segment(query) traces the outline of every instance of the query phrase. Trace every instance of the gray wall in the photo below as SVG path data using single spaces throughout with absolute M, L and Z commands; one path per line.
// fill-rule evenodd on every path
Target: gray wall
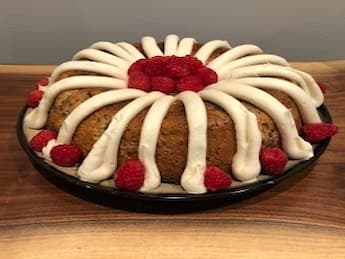
M 192 36 L 201 41 L 212 39 L 226 39 L 233 45 L 244 43 L 254 43 L 259 45 L 267 52 L 272 52 L 284 56 L 290 60 L 318 60 L 345 59 L 345 0 L 316 1 L 310 0 L 292 0 L 286 1 L 270 0 L 254 1 L 244 0 L 238 1 L 216 0 L 201 1 L 185 0 L 171 0 L 167 1 L 149 0 L 131 0 L 121 1 L 101 0 L 97 1 L 85 0 L 60 0 L 50 1 L 40 0 L 34 1 L 26 0 L 0 0 L 0 64 L 12 63 L 33 64 L 56 64 L 68 59 L 79 49 L 86 47 L 93 42 L 101 40 L 118 41 L 123 40 L 130 41 L 137 41 L 142 35 L 152 35 L 162 39 L 168 33 L 174 33 L 184 36 Z

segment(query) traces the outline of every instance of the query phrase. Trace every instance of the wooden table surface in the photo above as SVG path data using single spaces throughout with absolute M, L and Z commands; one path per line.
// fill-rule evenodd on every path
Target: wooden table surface
M 267 191 L 247 200 L 206 211 L 178 214 L 157 214 L 127 211 L 119 208 L 111 208 L 83 200 L 63 191 L 49 182 L 35 170 L 17 142 L 15 129 L 17 116 L 25 101 L 25 96 L 33 87 L 34 82 L 51 71 L 54 66 L 0 66 L 0 96 L 1 100 L 0 123 L 0 258 L 179 258 L 241 258 L 245 257 L 264 258 L 345 258 L 345 88 L 345 61 L 332 61 L 330 62 L 308 62 L 292 63 L 292 65 L 310 73 L 318 80 L 328 82 L 330 86 L 326 94 L 325 103 L 340 131 L 332 140 L 328 149 L 314 166 Z

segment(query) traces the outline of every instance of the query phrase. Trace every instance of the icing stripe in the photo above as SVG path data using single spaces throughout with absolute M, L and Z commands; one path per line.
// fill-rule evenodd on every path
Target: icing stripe
M 288 156 L 293 159 L 308 159 L 313 156 L 313 150 L 311 144 L 303 140 L 299 135 L 291 112 L 275 98 L 263 91 L 249 85 L 241 84 L 226 80 L 209 86 L 208 88 L 215 88 L 252 104 L 270 115 L 280 133 L 282 142 L 283 149 L 287 152 Z
M 289 67 L 275 65 L 269 64 L 265 64 L 261 65 L 257 65 L 245 67 L 238 68 L 232 71 L 232 78 L 236 78 L 251 77 L 255 76 L 260 77 L 265 77 L 269 76 L 283 78 L 297 84 L 309 95 L 313 102 L 316 107 L 320 106 L 323 103 L 324 97 L 319 87 L 316 83 L 311 76 L 301 71 L 299 71 Z
M 323 104 L 324 100 L 324 96 L 320 88 L 312 76 L 300 70 L 294 69 L 290 67 L 284 67 L 284 69 L 290 70 L 297 73 L 303 78 L 305 83 L 306 83 L 307 88 L 310 95 L 313 99 L 315 105 L 318 107 Z
M 132 63 L 133 62 L 137 59 L 136 58 L 128 52 L 119 46 L 113 43 L 107 42 L 97 42 L 90 46 L 91 49 L 95 49 L 109 52 L 118 57 L 122 59 Z
M 207 65 L 209 67 L 215 70 L 219 69 L 227 63 L 228 63 L 234 60 L 241 58 L 245 56 L 258 54 L 262 54 L 263 52 L 259 47 L 254 45 L 249 44 L 245 44 L 233 48 L 227 51 L 216 58 Z
M 164 49 L 164 55 L 167 56 L 175 55 L 175 54 L 177 51 L 178 43 L 179 39 L 177 35 L 168 35 L 165 40 Z
M 97 182 L 109 178 L 117 167 L 117 161 L 118 151 L 122 136 L 128 124 L 137 114 L 150 105 L 156 100 L 164 94 L 157 92 L 151 92 L 129 103 L 118 112 L 114 116 L 108 127 L 94 145 L 89 153 L 79 168 L 78 173 L 81 179 L 90 182 Z
M 159 186 L 160 182 L 160 175 L 155 159 L 156 148 L 158 140 L 162 122 L 175 98 L 172 96 L 166 95 L 159 98 L 151 107 L 146 115 L 142 126 L 139 145 L 139 150 L 138 155 L 139 159 L 145 167 L 145 178 L 144 183 L 140 190 L 143 191 L 148 191 L 153 189 Z
M 248 66 L 253 65 L 263 64 L 267 63 L 280 65 L 285 66 L 289 66 L 289 65 L 285 59 L 281 57 L 273 55 L 265 54 L 259 54 L 261 55 L 256 55 L 244 57 L 226 64 L 220 68 L 215 70 L 217 72 L 218 76 L 221 80 L 226 79 L 231 77 L 231 72 L 236 68 Z
M 98 87 L 114 89 L 119 88 L 124 88 L 128 85 L 125 81 L 113 78 L 108 77 L 96 76 L 75 76 L 60 80 L 53 84 L 48 87 L 40 102 L 38 107 L 31 111 L 25 118 L 25 124 L 30 128 L 38 129 L 44 127 L 48 117 L 48 113 L 51 106 L 57 95 L 62 92 L 67 90 L 74 89 L 83 88 Z
M 112 66 L 110 65 L 97 62 L 89 61 L 71 61 L 60 64 L 55 70 L 54 70 L 51 76 L 50 83 L 51 84 L 58 80 L 59 76 L 65 72 L 70 71 L 85 71 L 103 74 L 112 77 L 124 80 L 128 79 L 127 73 L 117 67 Z
M 74 133 L 79 124 L 88 116 L 94 112 L 105 106 L 123 101 L 140 97 L 146 94 L 146 92 L 140 90 L 134 89 L 121 89 L 119 90 L 113 90 L 104 92 L 91 97 L 76 107 L 65 119 L 59 131 L 57 139 L 58 143 L 70 144 Z
M 216 104 L 222 108 L 229 116 L 233 120 L 235 129 L 237 150 L 232 162 L 232 172 L 236 179 L 243 181 L 254 180 L 259 175 L 261 168 L 259 158 L 259 153 L 261 146 L 262 139 L 255 115 L 247 110 L 243 104 L 231 96 L 212 88 L 199 92 L 202 98 Z
M 261 65 L 256 65 L 244 67 L 241 67 L 233 70 L 231 76 L 233 78 L 258 77 L 275 77 L 282 78 L 297 84 L 298 85 L 307 93 L 309 94 L 309 90 L 306 85 L 302 77 L 297 73 L 291 70 L 286 69 L 284 66 L 275 65 L 271 64 L 259 64 Z
M 163 56 L 163 54 L 159 47 L 158 46 L 156 40 L 152 37 L 150 37 L 146 36 L 142 38 L 142 47 L 147 57 L 150 58 L 156 56 Z
M 190 55 L 192 53 L 193 47 L 193 46 L 196 41 L 194 38 L 183 38 L 179 43 L 177 50 L 175 54 L 176 56 L 180 56 Z
M 194 56 L 198 58 L 198 59 L 204 63 L 205 63 L 214 51 L 219 48 L 231 48 L 231 47 L 227 41 L 215 40 L 213 41 L 208 42 L 201 47 Z
M 130 64 L 126 61 L 111 54 L 106 53 L 102 51 L 94 49 L 85 49 L 78 52 L 78 53 L 74 55 L 72 60 L 81 60 L 86 59 L 99 62 L 101 63 L 105 63 L 111 65 L 121 68 L 126 72 Z
M 247 78 L 243 78 L 234 80 L 236 82 L 253 86 L 263 89 L 272 89 L 281 91 L 285 93 L 292 98 L 298 107 L 300 113 L 302 118 L 303 122 L 308 123 L 317 123 L 321 122 L 320 118 L 317 111 L 312 102 L 312 101 L 303 90 L 296 85 L 287 81 L 279 79 L 273 78 L 265 78 L 249 77 Z
M 138 60 L 138 59 L 142 59 L 146 57 L 135 47 L 131 44 L 124 42 L 120 42 L 116 44 L 125 50 Z
M 205 193 L 207 190 L 204 184 L 204 174 L 206 167 L 207 138 L 207 115 L 205 105 L 198 94 L 190 91 L 184 91 L 176 96 L 177 99 L 182 101 L 184 105 L 188 124 L 189 135 L 188 136 L 188 150 L 186 166 L 181 177 L 181 186 L 189 193 Z

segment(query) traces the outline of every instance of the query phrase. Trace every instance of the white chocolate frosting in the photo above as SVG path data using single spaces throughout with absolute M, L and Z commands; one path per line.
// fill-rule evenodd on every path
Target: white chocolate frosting
M 91 49 L 94 49 L 109 52 L 107 53 L 112 53 L 115 57 L 119 57 L 119 58 L 124 60 L 130 63 L 132 63 L 136 61 L 138 57 L 138 55 L 133 55 L 132 53 L 125 50 L 118 45 L 117 44 L 113 44 L 109 42 L 97 42 L 90 46 Z
M 70 61 L 62 64 L 56 68 L 53 72 L 51 76 L 50 85 L 58 80 L 60 75 L 66 72 L 75 70 L 82 71 L 97 73 L 107 76 L 123 80 L 128 80 L 128 76 L 127 73 L 123 70 L 118 68 L 111 65 L 106 64 L 97 62 L 85 61 Z
M 223 66 L 219 69 L 215 69 L 218 75 L 221 80 L 231 78 L 231 74 L 232 70 L 236 69 L 236 68 L 254 65 L 263 64 L 267 64 L 267 63 L 279 65 L 284 66 L 288 66 L 288 64 L 286 60 L 281 57 L 273 55 L 266 54 L 263 54 L 259 55 L 247 56 L 237 60 L 230 62 Z
M 291 68 L 285 59 L 276 55 L 264 54 L 261 48 L 249 43 L 232 48 L 227 41 L 216 40 L 205 43 L 197 52 L 193 54 L 194 38 L 180 38 L 176 35 L 168 35 L 164 42 L 164 49 L 160 49 L 155 38 L 146 36 L 141 39 L 143 53 L 129 43 L 97 42 L 74 55 L 73 60 L 64 63 L 57 67 L 52 74 L 47 87 L 41 87 L 45 93 L 39 105 L 25 116 L 25 127 L 39 129 L 45 126 L 50 108 L 57 96 L 64 91 L 81 88 L 105 88 L 110 90 L 93 96 L 78 106 L 67 116 L 60 129 L 56 140 L 51 140 L 43 150 L 43 154 L 49 161 L 51 148 L 59 144 L 69 144 L 80 122 L 95 111 L 108 105 L 127 100 L 132 101 L 115 114 L 107 128 L 92 148 L 77 170 L 80 179 L 90 182 L 99 182 L 110 178 L 117 167 L 117 156 L 121 138 L 129 122 L 144 109 L 149 107 L 141 129 L 138 151 L 138 155 L 145 168 L 145 176 L 144 183 L 140 191 L 150 191 L 161 185 L 161 178 L 155 159 L 156 148 L 163 119 L 174 102 L 181 101 L 185 109 L 189 132 L 187 162 L 181 178 L 181 185 L 188 193 L 203 193 L 207 191 L 204 182 L 204 174 L 206 167 L 207 139 L 207 115 L 204 101 L 212 102 L 222 108 L 231 118 L 234 123 L 237 150 L 232 160 L 232 174 L 238 180 L 244 182 L 255 180 L 261 172 L 259 153 L 262 141 L 256 118 L 239 100 L 244 100 L 263 110 L 272 118 L 280 133 L 283 148 L 291 159 L 308 159 L 313 156 L 312 146 L 299 136 L 291 112 L 275 98 L 264 91 L 266 89 L 275 89 L 283 92 L 292 98 L 297 105 L 304 123 L 321 122 L 316 108 L 323 103 L 323 95 L 314 79 L 307 73 Z M 132 63 L 142 58 L 158 56 L 183 56 L 192 54 L 216 72 L 220 81 L 197 93 L 186 91 L 174 96 L 156 92 L 147 93 L 136 89 L 127 89 L 127 70 Z M 76 75 L 61 79 L 63 74 L 70 71 L 92 72 L 96 75 Z M 208 63 L 211 55 L 219 48 L 229 49 Z
M 66 78 L 49 86 L 39 104 L 39 106 L 26 116 L 24 122 L 28 127 L 38 129 L 44 127 L 45 124 L 48 117 L 49 108 L 50 108 L 54 101 L 56 96 L 60 93 L 67 90 L 81 88 L 97 87 L 110 88 L 108 89 L 125 88 L 128 84 L 122 80 L 108 77 L 96 76 L 76 76 L 72 77 Z
M 211 41 L 205 44 L 199 49 L 195 55 L 198 59 L 204 63 L 206 63 L 207 60 L 214 51 L 219 48 L 231 48 L 227 41 L 213 40 L 215 41 Z
M 163 54 L 159 47 L 158 46 L 156 41 L 153 37 L 149 37 L 147 36 L 142 38 L 142 46 L 144 50 L 147 57 L 150 58 L 156 56 L 163 56 Z
M 215 70 L 219 69 L 228 63 L 232 61 L 237 60 L 243 57 L 251 55 L 255 55 L 262 54 L 263 52 L 260 48 L 254 45 L 246 44 L 245 45 L 241 45 L 230 49 L 207 64 L 211 68 Z
M 85 49 L 80 51 L 76 54 L 73 56 L 73 60 L 89 60 L 107 64 L 127 70 L 130 65 L 130 63 L 125 60 L 108 53 L 99 50 L 93 49 L 89 48 L 91 49 Z
M 78 173 L 81 179 L 91 182 L 98 182 L 111 176 L 117 167 L 117 155 L 122 135 L 128 124 L 135 116 L 145 108 L 151 105 L 156 100 L 164 94 L 157 92 L 151 92 L 136 99 L 124 107 L 117 113 L 114 116 L 108 127 L 102 135 L 96 142 L 91 150 L 79 168 Z
M 235 80 L 232 81 L 256 87 L 260 89 L 271 89 L 278 90 L 286 94 L 293 99 L 298 107 L 301 116 L 303 121 L 307 123 L 317 123 L 321 122 L 320 118 L 317 111 L 315 110 L 314 105 L 311 98 L 308 98 L 307 94 L 300 88 L 294 84 L 290 83 L 289 81 L 273 78 L 249 77 Z
M 196 41 L 194 38 L 184 38 L 179 42 L 175 55 L 177 56 L 181 56 L 190 55 L 192 52 L 193 46 Z
M 112 90 L 101 93 L 90 98 L 75 108 L 67 117 L 64 121 L 61 127 L 57 138 L 57 142 L 66 144 L 70 144 L 74 133 L 80 123 L 88 116 L 99 109 L 107 105 L 140 97 L 146 94 L 145 92 L 135 89 L 123 89 L 121 90 Z
M 170 56 L 175 54 L 177 50 L 178 46 L 178 43 L 179 39 L 177 35 L 168 35 L 165 40 L 164 49 L 164 55 L 166 56 Z
M 186 167 L 181 177 L 181 185 L 188 193 L 205 193 L 207 190 L 204 184 L 204 174 L 206 167 L 207 136 L 207 117 L 205 105 L 198 94 L 190 91 L 185 91 L 179 94 L 175 97 L 184 104 L 188 125 L 189 132 L 188 141 L 188 150 Z
M 145 56 L 140 52 L 139 52 L 137 48 L 136 48 L 131 44 L 124 42 L 117 43 L 118 47 L 119 46 L 129 53 L 134 57 L 136 58 L 136 60 L 145 58 Z M 111 44 L 113 44 L 112 42 Z
M 148 191 L 154 189 L 160 185 L 160 175 L 155 159 L 156 148 L 161 127 L 162 122 L 169 109 L 175 98 L 174 96 L 164 95 L 154 102 L 154 103 L 149 110 L 144 120 L 141 131 L 139 147 L 138 154 L 139 159 L 143 164 L 145 168 L 145 176 L 144 183 L 140 191 Z
M 237 83 L 230 80 L 225 80 L 218 83 L 208 86 L 207 89 L 211 88 L 215 88 L 254 105 L 267 113 L 271 117 L 279 131 L 282 141 L 282 146 L 290 158 L 297 159 L 308 159 L 313 156 L 313 150 L 311 144 L 305 141 L 299 136 L 291 111 L 289 110 L 276 99 L 267 93 L 252 86 Z
M 215 89 L 210 88 L 205 90 L 204 90 L 199 93 L 203 99 L 215 103 L 225 110 L 232 119 L 235 125 L 236 137 L 237 151 L 233 159 L 232 168 L 232 172 L 236 179 L 243 181 L 254 180 L 259 174 L 261 168 L 259 158 L 259 152 L 261 147 L 262 137 L 257 122 L 256 117 L 253 113 L 249 112 L 243 104 L 233 97 Z

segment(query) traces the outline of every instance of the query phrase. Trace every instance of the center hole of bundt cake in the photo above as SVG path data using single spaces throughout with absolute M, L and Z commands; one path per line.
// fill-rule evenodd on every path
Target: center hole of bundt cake
M 139 59 L 130 66 L 128 70 L 128 87 L 138 89 L 149 92 L 152 91 L 160 91 L 166 94 L 174 94 L 188 90 L 197 92 L 205 88 L 205 87 L 218 81 L 218 77 L 216 72 L 210 68 L 209 68 L 198 59 L 191 55 L 181 57 L 175 56 L 156 56 L 151 58 Z

